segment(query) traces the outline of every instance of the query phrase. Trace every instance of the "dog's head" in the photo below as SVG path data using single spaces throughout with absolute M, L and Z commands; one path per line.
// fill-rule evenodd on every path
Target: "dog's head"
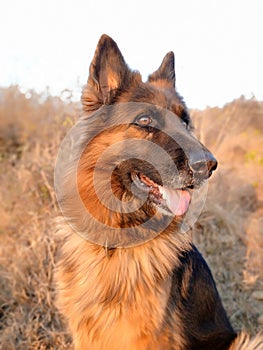
M 105 118 L 105 123 L 110 121 L 121 122 L 123 126 L 117 125 L 98 137 L 93 144 L 94 149 L 99 147 L 102 154 L 105 146 L 101 146 L 101 140 L 109 146 L 111 140 L 115 143 L 131 139 L 147 140 L 148 142 L 132 144 L 128 141 L 119 147 L 118 156 L 110 160 L 114 165 L 112 176 L 112 189 L 121 200 L 133 191 L 133 195 L 145 198 L 145 193 L 149 194 L 147 200 L 164 213 L 179 216 L 185 214 L 190 202 L 190 196 L 189 189 L 196 187 L 210 176 L 217 165 L 215 158 L 193 135 L 191 122 L 187 108 L 183 100 L 176 90 L 175 85 L 174 54 L 170 52 L 165 56 L 159 68 L 149 76 L 147 82 L 143 82 L 139 73 L 131 70 L 126 63 L 117 45 L 110 37 L 103 35 L 99 42 L 92 62 L 90 66 L 90 72 L 87 84 L 83 91 L 82 100 L 84 111 L 88 114 L 97 110 L 103 106 L 119 106 L 113 110 L 109 108 Z M 125 108 L 120 105 L 125 103 L 130 106 Z M 153 159 L 157 160 L 153 165 Z
M 139 73 L 129 68 L 116 44 L 110 37 L 103 35 L 100 40 L 90 67 L 88 82 L 83 90 L 82 99 L 84 114 L 76 128 L 77 139 L 74 149 L 77 162 L 77 183 L 78 195 L 87 210 L 98 222 L 113 228 L 142 227 L 151 217 L 155 219 L 147 226 L 146 230 L 160 231 L 159 222 L 164 222 L 168 218 L 177 222 L 188 210 L 191 198 L 191 191 L 209 177 L 217 165 L 215 158 L 196 138 L 192 132 L 192 126 L 187 107 L 175 88 L 174 54 L 170 52 L 164 58 L 160 67 L 143 82 Z M 72 185 L 66 185 L 65 196 L 71 217 L 79 217 L 78 222 L 84 222 L 83 214 L 71 200 L 75 196 L 69 192 Z M 90 219 L 84 224 L 90 227 Z M 75 206 L 75 214 L 71 213 Z

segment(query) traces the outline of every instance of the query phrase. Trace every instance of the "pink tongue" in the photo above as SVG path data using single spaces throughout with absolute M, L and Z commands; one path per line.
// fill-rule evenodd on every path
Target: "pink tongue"
M 169 208 L 174 215 L 179 216 L 185 214 L 189 207 L 191 198 L 189 192 L 184 190 L 173 190 L 169 189 L 159 186 L 159 189 L 163 196 L 163 198 L 166 202 L 167 207 Z

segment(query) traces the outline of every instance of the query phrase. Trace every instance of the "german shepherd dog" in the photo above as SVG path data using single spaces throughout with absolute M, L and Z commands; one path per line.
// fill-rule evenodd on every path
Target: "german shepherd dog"
M 190 350 L 263 349 L 263 344 L 261 335 L 252 340 L 244 333 L 237 334 L 232 328 L 222 304 L 214 281 L 208 266 L 191 240 L 190 234 L 183 232 L 182 227 L 194 191 L 209 178 L 217 166 L 217 161 L 207 148 L 199 142 L 193 134 L 190 118 L 185 104 L 175 88 L 174 53 L 170 52 L 165 56 L 159 68 L 143 82 L 138 72 L 129 69 L 115 41 L 103 34 L 98 44 L 89 72 L 89 78 L 82 95 L 83 113 L 74 130 L 74 139 L 62 158 L 65 168 L 57 165 L 57 176 L 58 200 L 64 215 L 60 222 L 58 230 L 62 238 L 62 242 L 56 272 L 59 308 L 67 319 L 76 350 Z

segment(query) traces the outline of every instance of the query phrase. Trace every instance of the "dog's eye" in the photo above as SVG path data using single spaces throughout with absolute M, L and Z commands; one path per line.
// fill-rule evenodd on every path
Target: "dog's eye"
M 187 130 L 189 127 L 189 126 L 187 122 L 182 120 L 182 124 Z
M 145 115 L 138 117 L 136 120 L 137 124 L 138 124 L 142 126 L 147 126 L 151 124 L 152 122 L 152 118 L 150 116 Z

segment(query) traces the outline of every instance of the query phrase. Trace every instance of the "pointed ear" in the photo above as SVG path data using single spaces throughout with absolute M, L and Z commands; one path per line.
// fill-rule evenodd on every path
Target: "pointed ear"
M 89 76 L 87 84 L 83 91 L 82 98 L 83 109 L 91 111 L 97 109 L 103 104 L 111 104 L 119 93 L 128 85 L 129 85 L 132 77 L 132 72 L 127 65 L 116 43 L 108 36 L 104 34 L 100 39 L 97 46 L 94 57 L 91 63 L 89 71 Z
M 175 78 L 174 59 L 174 53 L 172 52 L 168 52 L 170 53 L 167 53 L 162 62 L 161 66 L 153 73 L 148 77 L 148 82 L 154 82 L 160 80 L 165 81 L 169 87 L 175 87 Z

